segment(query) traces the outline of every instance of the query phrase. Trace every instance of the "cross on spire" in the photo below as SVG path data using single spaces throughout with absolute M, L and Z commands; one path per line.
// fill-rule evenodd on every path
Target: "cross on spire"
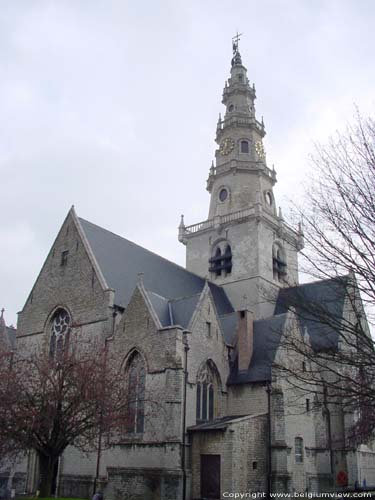
M 243 34 L 242 33 L 238 33 L 238 30 L 233 38 L 232 36 L 232 40 L 233 54 L 236 54 L 237 50 L 238 52 L 238 47 L 240 38 Z

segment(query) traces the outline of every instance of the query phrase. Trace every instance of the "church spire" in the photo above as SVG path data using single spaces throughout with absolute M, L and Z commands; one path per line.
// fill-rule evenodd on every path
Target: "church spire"
M 232 38 L 232 45 L 233 55 L 232 62 L 232 66 L 237 65 L 242 65 L 241 54 L 240 56 L 239 47 L 239 41 L 242 34 L 237 31 L 236 35 Z
M 232 40 L 233 55 L 231 62 L 230 77 L 225 83 L 222 98 L 222 102 L 226 109 L 222 119 L 220 114 L 216 129 L 216 141 L 218 148 L 215 153 L 215 169 L 210 169 L 207 185 L 207 189 L 211 194 L 209 217 L 246 209 L 254 204 L 257 190 L 269 193 L 267 200 L 273 200 L 272 189 L 276 181 L 276 171 L 268 169 L 263 141 L 265 134 L 265 128 L 263 118 L 259 121 L 256 116 L 254 103 L 256 98 L 255 85 L 250 83 L 247 74 L 247 69 L 243 64 L 239 49 L 239 41 L 242 34 L 238 33 Z M 239 173 L 244 176 L 235 189 L 231 190 L 227 187 L 227 193 L 231 192 L 231 196 L 226 198 L 226 203 L 222 198 L 226 196 L 221 188 L 226 185 L 228 181 L 233 184 L 232 175 Z M 274 203 L 268 203 L 264 195 L 262 201 L 268 211 L 277 216 Z M 218 199 L 217 189 L 221 194 Z

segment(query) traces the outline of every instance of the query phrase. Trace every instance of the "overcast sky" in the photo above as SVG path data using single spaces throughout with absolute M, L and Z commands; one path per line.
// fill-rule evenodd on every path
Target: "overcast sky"
M 16 312 L 21 310 L 52 243 L 71 205 L 75 205 L 78 215 L 115 232 L 183 265 L 185 248 L 176 240 L 180 214 L 184 212 L 187 225 L 207 219 L 209 197 L 205 183 L 215 148 L 214 138 L 224 81 L 229 77 L 232 37 L 237 29 L 244 33 L 240 45 L 243 62 L 257 90 L 256 110 L 259 120 L 263 114 L 267 133 L 265 144 L 269 166 L 275 165 L 279 180 L 275 192 L 277 203 L 287 209 L 289 199 L 302 196 L 302 181 L 309 168 L 308 157 L 315 141 L 322 141 L 354 116 L 354 102 L 363 112 L 374 111 L 375 2 L 371 0 L 261 0 L 234 1 L 224 0 L 159 0 L 0 0 L 0 214 L 0 307 L 6 307 L 6 321 L 16 323 Z

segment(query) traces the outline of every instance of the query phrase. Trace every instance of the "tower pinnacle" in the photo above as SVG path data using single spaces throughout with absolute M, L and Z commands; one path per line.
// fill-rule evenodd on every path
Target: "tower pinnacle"
M 239 41 L 242 34 L 237 31 L 236 35 L 232 38 L 232 43 L 233 57 L 231 63 L 232 67 L 238 65 L 242 66 L 242 61 L 241 56 L 239 50 Z

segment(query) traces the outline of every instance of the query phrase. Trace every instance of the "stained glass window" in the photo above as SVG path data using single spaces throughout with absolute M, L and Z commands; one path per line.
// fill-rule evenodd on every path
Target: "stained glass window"
M 71 325 L 71 321 L 69 313 L 64 309 L 58 309 L 54 315 L 52 321 L 51 329 L 50 346 L 50 356 L 54 357 L 57 355 L 62 353 L 66 347 L 69 341 L 69 337 Z

